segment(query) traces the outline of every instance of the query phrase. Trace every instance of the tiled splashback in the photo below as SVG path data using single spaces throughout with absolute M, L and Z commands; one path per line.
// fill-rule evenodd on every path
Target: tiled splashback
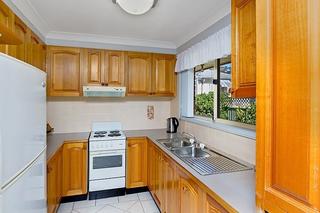
M 90 131 L 91 123 L 95 121 L 119 121 L 123 124 L 123 129 L 127 130 L 152 129 L 166 128 L 166 118 L 170 117 L 170 101 L 156 101 L 150 100 L 146 101 L 135 101 L 122 99 L 110 100 L 107 101 L 98 99 L 89 99 L 71 100 L 49 100 L 47 103 L 47 119 L 51 126 L 54 127 L 56 133 L 75 132 L 86 132 Z M 154 106 L 154 119 L 148 119 L 147 114 L 148 106 Z

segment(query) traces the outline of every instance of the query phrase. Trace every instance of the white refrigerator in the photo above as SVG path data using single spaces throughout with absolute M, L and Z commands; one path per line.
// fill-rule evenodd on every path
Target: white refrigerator
M 0 184 L 1 188 L 0 195 L 0 213 L 45 213 L 47 210 L 46 197 L 46 73 L 45 73 L 34 67 L 9 56 L 0 53 Z

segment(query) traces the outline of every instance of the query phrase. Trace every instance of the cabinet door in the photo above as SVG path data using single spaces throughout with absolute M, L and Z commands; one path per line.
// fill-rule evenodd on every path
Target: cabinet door
M 22 44 L 18 45 L 9 45 L 9 55 L 10 55 L 22 61 L 27 62 L 27 43 L 29 39 L 28 28 L 22 21 L 22 20 L 15 16 L 14 23 L 14 33 L 22 42 Z
M 232 93 L 233 97 L 239 98 L 248 97 L 256 97 L 256 0 L 232 0 L 232 67 Z
M 127 142 L 128 142 L 127 159 L 127 188 L 131 188 L 142 187 L 147 186 L 147 142 L 146 138 L 129 138 Z
M 0 22 L 1 26 L 7 27 L 8 29 L 13 31 L 14 15 L 12 11 L 6 5 L 3 1 L 0 1 Z M 7 54 L 9 53 L 8 45 L 0 45 L 0 52 Z
M 106 70 L 105 77 L 105 81 L 109 84 L 107 85 L 116 86 L 125 86 L 125 68 L 124 70 L 125 62 L 125 56 L 124 52 L 120 51 L 106 51 L 105 58 Z
M 100 85 L 105 83 L 107 82 L 103 80 L 104 76 L 104 59 L 103 57 L 104 51 L 100 50 L 88 49 L 83 49 L 83 59 L 84 65 L 83 63 L 84 69 L 84 77 L 83 77 L 85 86 L 86 85 Z
M 186 176 L 184 174 L 180 174 L 179 181 L 179 188 L 180 194 L 179 192 L 180 202 L 180 212 L 187 213 L 192 213 L 201 212 L 201 192 L 199 188 L 196 183 L 191 180 Z
M 320 39 L 320 7 L 319 0 L 302 1 L 298 0 L 281 0 L 277 1 L 259 0 L 257 4 L 257 59 L 258 63 L 257 70 L 257 104 L 257 181 L 256 194 L 258 206 L 269 212 L 319 212 L 320 206 L 320 143 L 319 131 L 320 123 L 320 103 L 319 99 L 320 83 Z
M 229 212 L 218 203 L 218 202 L 208 195 L 206 195 L 206 213 L 226 213 Z
M 151 54 L 145 53 L 133 53 L 129 52 L 127 56 L 127 63 L 128 81 L 127 90 L 128 90 L 127 94 L 130 95 L 134 95 L 145 96 L 150 95 L 151 91 Z
M 162 164 L 163 170 L 163 197 L 162 208 L 164 212 L 168 213 L 172 213 L 179 212 L 177 203 L 178 203 L 177 195 L 178 193 L 178 183 L 176 173 L 176 168 L 174 162 L 172 162 L 169 158 L 165 157 L 164 157 L 162 162 L 164 163 Z
M 155 154 L 153 142 L 148 142 L 148 153 L 147 151 L 148 157 L 148 187 L 151 193 L 154 193 L 155 183 Z
M 48 209 L 48 213 L 52 213 L 55 212 L 56 206 L 56 198 L 57 191 L 56 193 L 57 181 L 57 162 L 55 158 L 54 158 L 48 162 L 47 169 L 47 199 Z
M 80 66 L 80 48 L 55 47 L 48 47 L 48 80 L 49 84 L 48 86 L 49 92 L 49 96 L 80 96 L 81 92 Z
M 60 164 L 62 159 L 61 151 L 59 150 L 49 161 L 47 165 L 47 195 L 48 213 L 52 213 L 56 212 L 57 209 L 60 201 L 61 196 L 60 191 L 61 193 L 61 177 L 62 177 Z
M 87 142 L 75 142 L 71 143 L 67 143 L 63 145 L 63 183 L 62 192 L 63 196 L 67 196 L 82 195 L 87 193 Z
M 155 159 L 155 175 L 154 192 L 154 196 L 155 200 L 160 208 L 162 208 L 163 197 L 162 196 L 163 181 L 162 160 L 162 155 L 160 150 L 157 149 L 159 148 L 155 148 L 155 153 L 154 151 Z
M 176 80 L 175 68 L 175 64 L 176 60 L 174 55 L 156 54 L 154 54 L 153 57 L 152 81 L 152 87 L 153 95 L 164 96 L 174 96 L 175 94 Z
M 29 29 L 29 39 L 27 43 L 27 62 L 32 65 L 44 71 L 46 70 L 45 64 L 46 54 L 46 46 L 40 39 L 40 38 Z

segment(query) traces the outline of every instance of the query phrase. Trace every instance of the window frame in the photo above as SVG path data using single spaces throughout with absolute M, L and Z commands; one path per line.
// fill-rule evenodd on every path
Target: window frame
M 230 133 L 241 136 L 251 139 L 255 139 L 256 137 L 255 130 L 257 125 L 252 125 L 239 122 L 219 118 L 220 114 L 220 101 L 221 93 L 220 95 L 221 89 L 220 87 L 221 83 L 221 65 L 228 64 L 232 62 L 221 63 L 221 59 L 216 59 L 213 65 L 207 67 L 203 64 L 196 67 L 192 69 L 193 73 L 193 117 L 186 117 L 181 115 L 180 118 L 183 120 L 198 124 L 207 127 L 216 129 Z M 195 114 L 195 95 L 196 91 L 195 76 L 196 72 L 203 71 L 209 69 L 215 68 L 216 65 L 216 72 L 217 70 L 216 79 L 213 77 L 216 82 L 212 82 L 216 87 L 216 91 L 214 91 L 214 97 L 213 116 L 211 117 L 199 116 Z

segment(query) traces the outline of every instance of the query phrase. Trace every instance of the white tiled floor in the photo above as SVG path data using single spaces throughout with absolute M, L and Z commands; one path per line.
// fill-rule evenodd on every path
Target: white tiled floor
M 143 193 L 131 194 L 127 195 L 118 197 L 106 198 L 105 199 L 78 201 L 80 202 L 65 203 L 61 204 L 58 210 L 58 213 L 160 213 L 156 205 L 149 192 L 141 192 Z

